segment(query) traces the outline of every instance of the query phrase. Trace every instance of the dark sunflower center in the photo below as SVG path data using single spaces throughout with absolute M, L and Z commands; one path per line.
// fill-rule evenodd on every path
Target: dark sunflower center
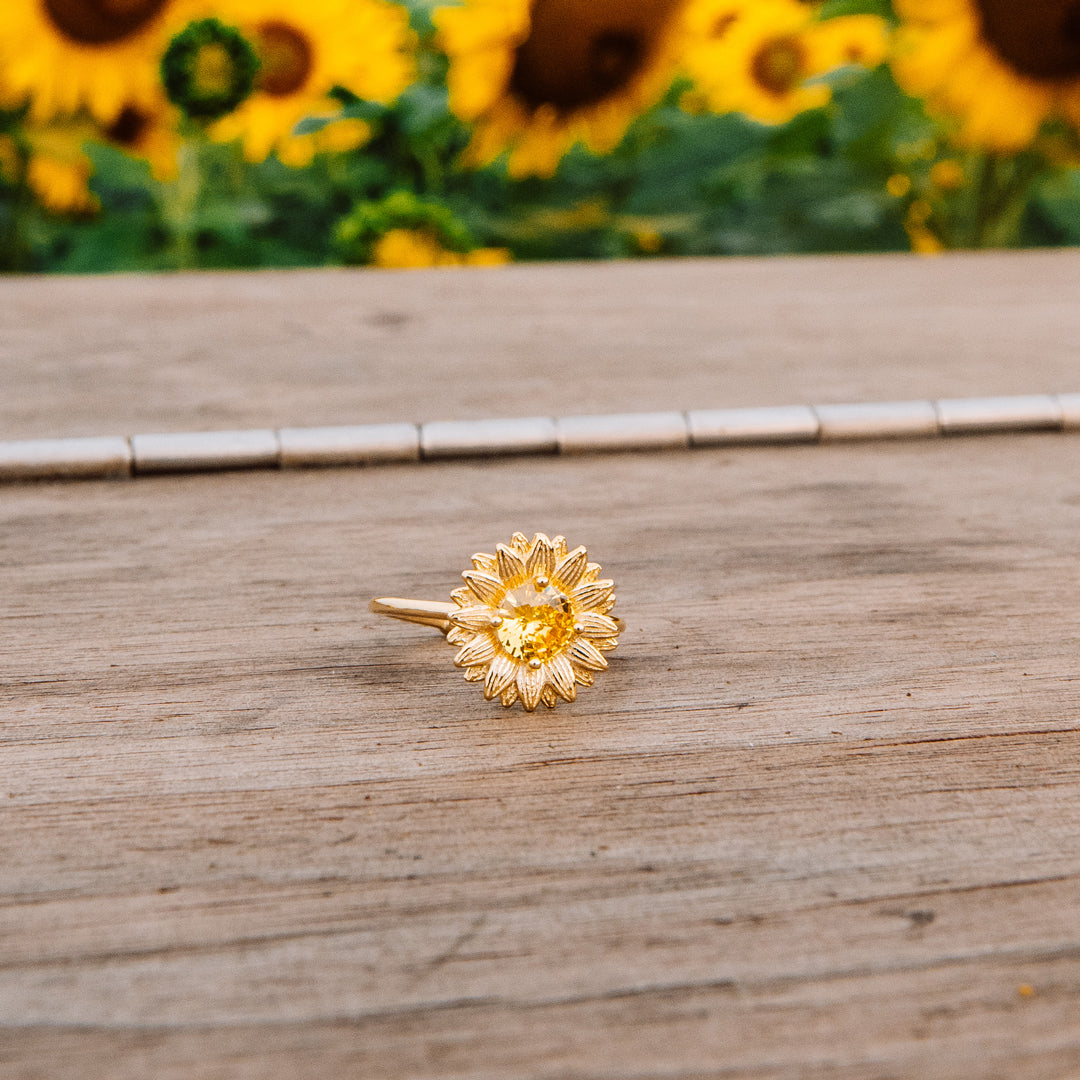
M 150 126 L 151 120 L 148 115 L 131 106 L 126 106 L 120 113 L 111 125 L 106 128 L 105 133 L 109 140 L 122 146 L 129 147 L 135 146 L 144 135 Z
M 624 89 L 650 62 L 681 0 L 593 0 L 588 5 L 571 0 L 533 0 L 529 37 L 517 48 L 509 88 L 522 103 L 533 110 L 546 106 L 565 114 L 600 102 Z
M 311 43 L 299 30 L 284 22 L 270 21 L 260 25 L 256 31 L 257 52 L 261 65 L 257 80 L 257 88 L 262 92 L 272 96 L 289 96 L 302 88 L 311 74 L 314 64 L 314 56 Z
M 1080 77 L 1080 0 L 975 0 L 981 21 L 984 39 L 1004 61 L 1021 74 L 1035 79 L 1052 80 Z
M 105 46 L 117 43 L 138 32 L 166 6 L 169 0 L 43 0 L 43 7 L 47 17 L 61 34 L 77 44 L 91 46 Z
M 754 55 L 751 66 L 752 77 L 757 85 L 767 92 L 779 97 L 790 93 L 802 79 L 805 67 L 805 53 L 801 43 L 796 37 L 780 37 L 766 41 Z

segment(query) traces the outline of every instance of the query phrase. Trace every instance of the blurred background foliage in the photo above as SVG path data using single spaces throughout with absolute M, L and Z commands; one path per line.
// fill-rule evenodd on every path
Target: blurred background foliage
M 410 0 L 405 7 L 378 0 L 6 0 L 0 21 L 0 267 L 7 271 L 71 272 L 370 264 L 383 266 L 492 265 L 509 260 L 860 251 L 1075 244 L 1080 241 L 1080 9 L 1064 0 L 1018 5 L 1004 0 L 645 0 Z

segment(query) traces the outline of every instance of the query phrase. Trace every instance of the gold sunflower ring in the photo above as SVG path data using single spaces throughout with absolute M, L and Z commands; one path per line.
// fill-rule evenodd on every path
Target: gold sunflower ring
M 565 538 L 536 533 L 531 540 L 519 531 L 507 544 L 498 544 L 495 554 L 474 553 L 471 568 L 461 573 L 467 585 L 450 593 L 453 602 L 425 601 L 388 597 L 371 600 L 370 609 L 377 614 L 437 628 L 458 651 L 453 664 L 465 669 L 465 680 L 483 682 L 485 700 L 499 698 L 505 707 L 518 701 L 530 713 L 541 703 L 552 709 L 559 699 L 574 701 L 578 685 L 591 686 L 595 672 L 608 668 L 604 653 L 614 649 L 625 624 L 609 614 L 615 603 L 614 582 L 600 578 L 601 566 L 589 561 L 585 546 L 569 550 Z

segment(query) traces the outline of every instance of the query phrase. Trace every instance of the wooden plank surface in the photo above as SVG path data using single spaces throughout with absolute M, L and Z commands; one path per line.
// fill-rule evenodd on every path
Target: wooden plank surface
M 905 442 L 480 462 L 13 486 L 0 489 L 3 661 L 0 673 L 0 1077 L 64 1077 L 690 1078 L 1066 1080 L 1080 1075 L 1080 563 L 1080 435 L 1039 434 Z M 1030 255 L 657 263 L 396 274 L 357 272 L 0 282 L 0 438 L 1078 390 L 1080 255 Z M 470 556 L 521 529 L 566 533 L 616 578 L 626 631 L 609 671 L 573 705 L 529 715 L 484 704 L 437 633 L 368 615 L 373 594 L 445 598 Z

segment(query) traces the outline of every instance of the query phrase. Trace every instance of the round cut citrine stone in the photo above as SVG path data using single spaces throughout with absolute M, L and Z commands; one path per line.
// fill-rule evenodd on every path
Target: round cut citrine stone
M 570 603 L 567 597 L 552 586 L 539 589 L 533 581 L 507 591 L 498 609 L 501 622 L 495 629 L 496 637 L 508 655 L 517 660 L 527 662 L 534 659 L 542 662 L 552 659 L 570 645 L 574 636 L 574 621 Z

